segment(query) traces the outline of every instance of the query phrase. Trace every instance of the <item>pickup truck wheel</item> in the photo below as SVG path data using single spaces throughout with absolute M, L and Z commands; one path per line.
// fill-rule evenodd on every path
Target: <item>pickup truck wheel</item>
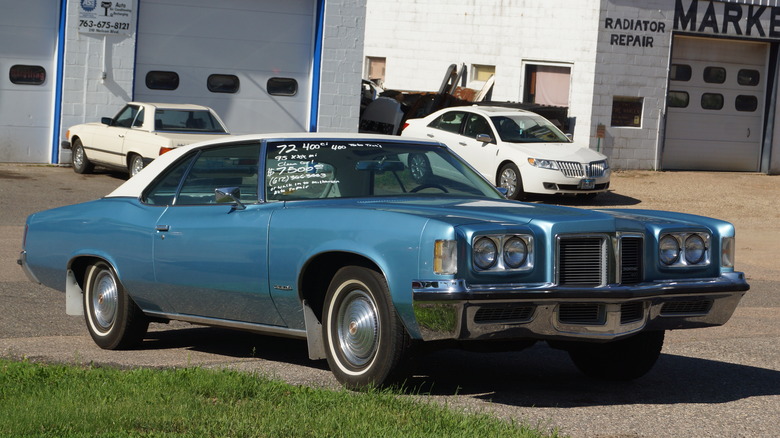
M 134 176 L 141 171 L 144 167 L 144 163 L 143 158 L 139 155 L 135 154 L 131 154 L 129 160 L 128 172 L 130 177 Z
M 408 346 L 408 338 L 393 306 L 385 279 L 374 270 L 355 266 L 349 266 L 339 270 L 332 280 L 327 292 L 323 314 L 323 339 L 330 368 L 339 382 L 352 389 L 359 389 L 369 386 L 380 386 L 392 383 L 398 375 Z
M 74 139 L 72 147 L 72 165 L 75 172 L 81 174 L 87 174 L 93 172 L 94 166 L 87 157 L 80 139 Z
M 526 195 L 523 189 L 523 187 L 521 175 L 517 167 L 514 163 L 507 163 L 502 166 L 499 172 L 497 184 L 498 186 L 507 190 L 507 199 L 520 200 L 524 199 Z
M 84 312 L 88 330 L 95 343 L 103 349 L 126 349 L 134 347 L 142 341 L 147 330 L 149 321 L 124 290 L 114 270 L 106 262 L 98 262 L 88 267 L 85 275 L 83 300 Z
M 569 349 L 569 355 L 579 370 L 588 376 L 603 380 L 624 381 L 636 379 L 646 374 L 653 367 L 660 355 L 663 344 L 664 336 L 664 331 L 651 331 L 638 334 L 626 339 L 600 344 L 580 343 L 575 347 Z

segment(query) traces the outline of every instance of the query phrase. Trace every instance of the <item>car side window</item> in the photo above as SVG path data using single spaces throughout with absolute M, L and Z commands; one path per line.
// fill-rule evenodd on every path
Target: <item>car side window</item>
M 429 127 L 453 133 L 458 133 L 465 115 L 465 113 L 461 111 L 449 111 L 451 112 L 446 112 L 435 119 L 428 125 Z
M 491 138 L 495 138 L 495 137 L 489 124 L 485 118 L 480 115 L 476 114 L 469 114 L 466 121 L 466 126 L 465 124 L 463 135 L 470 138 L 475 138 L 481 134 L 488 134 Z
M 139 107 L 131 105 L 126 105 L 114 118 L 112 124 L 114 126 L 128 128 L 132 126 L 137 114 L 139 110 Z
M 139 112 L 138 112 L 136 116 L 132 126 L 135 127 L 139 127 L 143 126 L 145 110 L 142 107 Z
M 258 201 L 258 168 L 260 148 L 259 142 L 249 144 L 241 144 L 202 150 L 198 155 L 184 159 L 153 185 L 143 198 L 144 203 L 158 205 L 197 205 L 216 204 L 215 189 L 238 188 L 240 192 L 239 199 L 245 203 L 254 203 Z

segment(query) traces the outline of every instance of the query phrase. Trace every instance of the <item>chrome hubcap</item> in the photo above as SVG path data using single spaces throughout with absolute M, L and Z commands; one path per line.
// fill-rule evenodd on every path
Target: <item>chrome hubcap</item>
M 379 337 L 379 318 L 374 304 L 369 295 L 361 290 L 353 290 L 345 298 L 337 316 L 337 325 L 340 350 L 348 362 L 355 367 L 360 367 L 371 361 L 377 349 Z
M 500 181 L 500 187 L 507 189 L 507 197 L 511 197 L 515 194 L 517 187 L 517 175 L 513 170 L 508 168 L 504 170 L 501 174 Z
M 412 176 L 415 180 L 419 182 L 423 180 L 425 176 L 426 171 L 425 166 L 425 160 L 421 157 L 417 155 L 413 155 L 411 158 L 410 169 Z
M 143 167 L 143 162 L 141 158 L 139 157 L 135 157 L 137 158 L 134 158 L 131 164 L 131 176 L 134 176 L 142 170 L 144 166 Z
M 116 283 L 112 275 L 105 270 L 97 275 L 95 279 L 95 287 L 92 299 L 92 306 L 95 323 L 101 328 L 108 330 L 112 325 L 116 317 L 118 302 L 118 292 Z
M 73 152 L 73 162 L 75 166 L 80 167 L 82 166 L 83 162 L 83 150 L 81 147 L 77 147 Z

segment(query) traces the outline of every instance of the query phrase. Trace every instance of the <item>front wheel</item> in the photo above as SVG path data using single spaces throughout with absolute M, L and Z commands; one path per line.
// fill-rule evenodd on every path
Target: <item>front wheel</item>
M 339 270 L 331 281 L 326 297 L 323 315 L 323 339 L 326 349 L 326 355 L 331 370 L 339 382 L 352 390 L 374 385 L 379 386 L 391 383 L 401 374 L 400 370 L 408 345 L 408 338 L 392 304 L 389 291 L 385 279 L 375 271 L 364 267 L 350 266 Z
M 641 377 L 651 370 L 661 353 L 664 339 L 664 331 L 643 332 L 626 339 L 601 344 L 579 343 L 576 347 L 569 349 L 569 355 L 578 369 L 588 376 L 603 380 L 622 381 L 632 380 Z
M 73 141 L 72 152 L 72 165 L 75 172 L 81 174 L 85 174 L 90 173 L 94 170 L 94 166 L 87 157 L 80 139 L 76 139 Z
M 88 267 L 85 277 L 83 300 L 84 312 L 88 330 L 93 340 L 100 348 L 113 350 L 133 348 L 143 340 L 150 322 L 128 295 L 119 281 L 114 269 L 105 262 L 98 262 Z
M 521 200 L 525 198 L 525 192 L 523 191 L 523 187 L 521 175 L 517 167 L 514 163 L 507 163 L 502 166 L 499 172 L 498 181 L 498 187 L 504 188 L 507 192 L 506 196 L 508 199 Z

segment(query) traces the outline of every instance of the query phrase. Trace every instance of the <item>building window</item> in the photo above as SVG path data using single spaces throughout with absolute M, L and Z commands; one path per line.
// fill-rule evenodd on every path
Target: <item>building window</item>
M 716 93 L 703 93 L 701 99 L 701 108 L 708 110 L 722 110 L 724 102 L 724 98 L 722 94 Z
M 758 104 L 758 99 L 756 96 L 746 95 L 738 95 L 735 99 L 735 107 L 737 111 L 746 112 L 753 112 L 757 110 Z
M 561 106 L 569 106 L 569 96 L 571 72 L 571 68 L 567 66 L 559 66 L 527 64 L 525 67 L 525 81 L 523 93 L 523 101 L 526 103 L 534 103 L 546 105 Z
M 13 84 L 26 85 L 41 85 L 45 82 L 46 76 L 46 71 L 42 66 L 28 65 L 13 65 L 9 71 L 9 79 Z
M 670 67 L 670 80 L 675 81 L 689 81 L 692 76 L 692 70 L 690 65 L 680 64 L 672 64 Z
M 239 90 L 240 82 L 238 77 L 234 75 L 216 74 L 211 74 L 207 80 L 207 87 L 209 91 L 216 93 L 235 93 Z
M 641 127 L 641 122 L 643 103 L 643 98 L 639 97 L 632 97 L 614 96 L 613 101 L 611 119 L 611 126 L 616 127 Z
M 381 84 L 385 79 L 386 62 L 386 58 L 382 57 L 366 57 L 366 77 L 370 80 L 376 83 Z
M 495 75 L 495 66 L 491 65 L 482 65 L 472 64 L 472 80 L 475 81 L 484 82 L 488 81 L 491 77 Z
M 292 96 L 297 95 L 298 85 L 296 80 L 291 78 L 270 78 L 267 82 L 267 92 L 272 95 L 287 96 Z
M 748 69 L 741 69 L 738 73 L 738 84 L 745 86 L 757 86 L 760 81 L 760 72 L 756 70 Z
M 689 103 L 689 95 L 687 92 L 679 91 L 670 91 L 667 98 L 667 106 L 675 108 L 684 108 L 688 107 Z
M 151 71 L 147 73 L 145 80 L 146 87 L 150 89 L 163 90 L 174 90 L 178 88 L 179 84 L 179 76 L 176 72 L 166 71 Z
M 704 81 L 708 83 L 712 83 L 721 84 L 725 82 L 726 78 L 726 70 L 721 67 L 706 67 L 704 70 L 703 77 Z

